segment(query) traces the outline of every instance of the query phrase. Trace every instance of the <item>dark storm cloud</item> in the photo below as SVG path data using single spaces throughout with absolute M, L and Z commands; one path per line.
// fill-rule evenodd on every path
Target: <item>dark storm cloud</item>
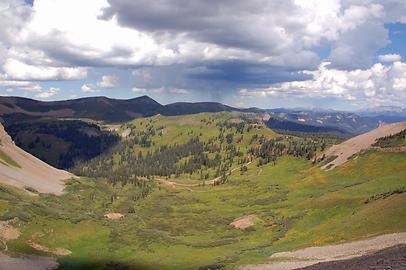
M 265 52 L 275 52 L 280 49 L 281 39 L 281 31 L 293 32 L 303 27 L 297 22 L 284 22 L 282 18 L 299 12 L 297 6 L 293 5 L 291 1 L 285 0 L 268 1 L 260 0 L 243 1 L 215 0 L 202 1 L 192 0 L 154 1 L 142 0 L 138 1 L 124 0 L 108 0 L 110 6 L 103 9 L 100 18 L 107 20 L 115 16 L 121 25 L 143 31 L 160 35 L 164 33 L 175 35 L 183 34 L 190 38 L 198 41 L 211 43 L 226 47 L 259 50 Z
M 30 47 L 35 49 L 44 51 L 49 58 L 53 59 L 54 65 L 60 65 L 88 67 L 101 67 L 124 66 L 130 67 L 134 65 L 126 65 L 121 63 L 120 60 L 127 59 L 133 54 L 133 51 L 128 48 L 117 46 L 112 47 L 109 52 L 104 53 L 103 57 L 97 56 L 92 56 L 92 54 L 84 54 L 83 52 L 87 50 L 91 51 L 91 48 L 85 48 L 82 46 L 76 46 L 66 42 L 62 34 L 55 31 L 52 36 L 42 37 L 44 36 L 31 36 L 30 41 Z M 27 58 L 26 62 L 30 64 L 34 64 L 32 59 Z M 35 63 L 38 64 L 42 63 Z
M 311 52 L 317 55 L 317 48 L 323 42 L 328 44 L 333 49 L 327 59 L 332 62 L 332 66 L 343 69 L 366 68 L 370 66 L 373 61 L 373 53 L 388 44 L 388 34 L 385 28 L 385 23 L 399 21 L 406 21 L 404 14 L 406 7 L 406 1 L 394 0 L 388 1 L 366 0 L 322 1 L 318 3 L 314 1 L 268 0 L 252 0 L 248 1 L 238 0 L 209 0 L 205 1 L 195 0 L 150 1 L 146 0 L 108 0 L 109 6 L 102 10 L 101 19 L 109 20 L 114 16 L 121 25 L 143 31 L 158 36 L 171 35 L 175 37 L 182 36 L 181 40 L 185 39 L 214 44 L 223 48 L 234 48 L 245 50 L 253 55 L 251 59 L 264 57 L 268 57 L 273 65 L 280 65 L 286 67 L 297 66 L 300 61 L 304 69 L 314 67 L 315 56 L 309 57 Z
M 264 85 L 289 81 L 310 79 L 308 75 L 301 73 L 299 69 L 286 68 L 264 64 L 253 63 L 238 61 L 229 61 L 225 62 L 220 62 L 210 63 L 206 65 L 192 68 L 186 72 L 186 76 L 191 79 L 214 81 L 212 80 L 221 81 L 227 81 L 232 82 L 236 85 L 246 84 L 253 85 Z
M 181 89 L 188 89 L 190 93 L 199 92 L 206 93 L 213 100 L 220 100 L 220 96 L 237 95 L 240 88 L 251 87 L 259 88 L 268 86 L 269 84 L 290 81 L 299 81 L 309 79 L 310 76 L 302 73 L 298 70 L 294 69 L 289 69 L 261 64 L 251 63 L 239 61 L 231 61 L 229 62 L 220 62 L 200 63 L 199 65 L 179 64 L 164 66 L 148 66 L 134 70 L 135 84 L 137 88 L 148 89 L 153 91 L 162 87 Z

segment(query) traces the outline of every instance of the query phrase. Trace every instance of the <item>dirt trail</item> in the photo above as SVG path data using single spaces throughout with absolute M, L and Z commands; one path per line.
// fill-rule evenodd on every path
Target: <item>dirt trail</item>
M 273 263 L 258 265 L 249 265 L 238 268 L 240 270 L 291 270 L 308 266 L 313 265 L 317 263 L 347 259 L 353 258 L 365 255 L 390 247 L 401 244 L 406 244 L 406 233 L 395 233 L 393 234 L 387 234 L 368 239 L 345 243 L 318 247 L 311 247 L 289 252 L 282 252 L 273 254 L 270 258 L 275 261 Z
M 172 187 L 176 187 L 176 186 L 188 188 L 194 187 L 198 187 L 200 184 L 201 183 L 193 184 L 186 184 L 180 183 L 173 181 L 168 180 L 159 178 L 156 178 L 156 180 L 168 186 Z M 207 185 L 214 185 L 219 182 L 222 176 L 221 176 L 208 180 L 207 180 L 203 182 Z M 236 167 L 232 169 L 227 175 L 229 175 L 233 172 L 239 169 L 240 169 L 240 167 Z M 247 163 L 244 165 L 247 166 L 252 163 L 251 161 Z
M 51 249 L 30 240 L 28 240 L 27 243 L 30 246 L 34 249 L 42 252 L 49 253 L 50 253 L 57 256 L 68 256 L 72 254 L 73 253 L 69 250 L 64 248 L 59 248 Z
M 0 183 L 3 183 L 21 188 L 30 187 L 41 193 L 48 193 L 61 194 L 64 187 L 64 181 L 73 177 L 73 175 L 66 171 L 57 169 L 47 164 L 16 146 L 4 129 L 0 123 L 0 150 L 13 159 L 20 167 L 18 167 L 8 164 L 0 159 Z
M 334 145 L 324 153 L 327 158 L 337 156 L 337 158 L 323 166 L 322 169 L 330 170 L 345 163 L 351 156 L 363 150 L 369 149 L 379 138 L 398 133 L 405 129 L 406 129 L 406 122 L 401 122 L 397 123 L 383 125 L 371 131 L 352 138 L 338 145 Z

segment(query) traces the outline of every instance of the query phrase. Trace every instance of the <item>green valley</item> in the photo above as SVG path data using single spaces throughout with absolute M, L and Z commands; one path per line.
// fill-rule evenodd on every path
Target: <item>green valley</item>
M 64 195 L 43 194 L 30 196 L 15 188 L 3 186 L 0 191 L 0 220 L 13 220 L 13 225 L 21 231 L 20 238 L 6 242 L 9 252 L 52 256 L 52 250 L 65 249 L 72 253 L 67 256 L 57 256 L 60 269 L 234 269 L 242 265 L 268 262 L 271 255 L 278 252 L 364 238 L 387 233 L 402 232 L 406 226 L 404 214 L 406 210 L 406 156 L 402 153 L 390 153 L 372 150 L 361 153 L 343 165 L 331 171 L 322 170 L 315 156 L 339 140 L 329 137 L 309 138 L 280 135 L 269 129 L 252 114 L 234 113 L 204 113 L 184 116 L 156 116 L 133 120 L 120 126 L 117 132 L 122 138 L 118 144 L 95 158 L 77 165 L 73 170 L 80 178 L 67 181 Z M 246 227 L 231 225 L 240 219 L 250 221 Z M 107 213 L 120 213 L 123 217 L 116 219 L 105 218 Z M 32 242 L 48 249 L 44 252 L 32 247 Z M 223 180 L 215 183 L 211 179 Z

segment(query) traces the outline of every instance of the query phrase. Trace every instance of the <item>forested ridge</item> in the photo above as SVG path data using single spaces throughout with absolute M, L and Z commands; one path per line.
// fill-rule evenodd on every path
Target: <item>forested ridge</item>
M 270 163 L 276 164 L 278 158 L 285 154 L 304 158 L 313 161 L 318 151 L 323 151 L 327 143 L 325 139 L 316 137 L 306 138 L 275 134 L 259 120 L 245 118 L 243 114 L 223 113 L 219 114 L 201 114 L 194 116 L 188 116 L 185 123 L 174 121 L 178 118 L 159 116 L 130 122 L 122 126 L 122 130 L 126 130 L 130 133 L 116 145 L 104 153 L 88 161 L 78 163 L 72 170 L 75 174 L 84 176 L 104 178 L 113 183 L 135 183 L 142 181 L 144 186 L 152 178 L 159 177 L 197 181 L 203 181 L 213 178 L 229 175 L 233 168 L 240 167 L 241 173 L 246 171 L 246 163 L 255 161 L 258 167 Z
M 374 145 L 374 146 L 383 147 L 390 147 L 405 146 L 406 144 L 406 130 L 404 130 L 400 132 L 399 133 L 388 136 L 383 137 L 379 139 L 378 140 Z
M 119 135 L 103 130 L 96 124 L 74 119 L 66 119 L 62 120 L 44 118 L 46 119 L 36 119 L 17 121 L 7 121 L 6 129 L 17 145 L 23 149 L 51 165 L 58 168 L 67 169 L 73 167 L 75 163 L 93 158 L 105 152 L 119 141 Z

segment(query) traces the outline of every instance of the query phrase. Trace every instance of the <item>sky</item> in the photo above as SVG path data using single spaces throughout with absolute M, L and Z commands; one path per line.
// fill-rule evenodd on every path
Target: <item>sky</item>
M 295 107 L 355 110 L 380 106 L 406 107 L 406 1 L 402 0 L 165 0 L 154 1 L 143 0 L 0 0 L 0 95 L 20 96 L 43 100 L 59 100 L 93 96 L 105 96 L 124 99 L 147 95 L 164 104 L 180 101 L 215 101 L 238 107 L 258 107 L 262 108 Z

